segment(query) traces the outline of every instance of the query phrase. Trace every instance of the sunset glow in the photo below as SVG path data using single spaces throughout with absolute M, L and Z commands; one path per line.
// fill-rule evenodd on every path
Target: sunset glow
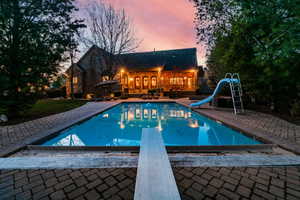
M 124 8 L 131 19 L 135 28 L 136 36 L 143 41 L 137 51 L 146 51 L 161 50 L 185 48 L 197 47 L 198 51 L 198 61 L 199 65 L 204 64 L 205 49 L 196 43 L 196 35 L 193 22 L 194 18 L 194 13 L 195 11 L 192 3 L 188 0 L 150 0 L 146 1 L 138 0 L 103 0 L 103 2 L 112 4 L 114 8 L 120 9 Z M 90 0 L 77 0 L 78 5 L 81 10 L 81 17 L 85 17 L 83 13 L 84 8 L 89 5 Z

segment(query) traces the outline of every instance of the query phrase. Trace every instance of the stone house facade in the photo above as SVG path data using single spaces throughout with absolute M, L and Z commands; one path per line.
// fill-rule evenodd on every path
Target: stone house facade
M 109 84 L 116 83 L 120 86 L 118 88 L 121 93 L 126 93 L 131 95 L 146 94 L 151 90 L 159 89 L 160 92 L 164 92 L 176 91 L 184 93 L 194 93 L 199 85 L 198 81 L 199 77 L 203 76 L 203 72 L 202 67 L 198 67 L 197 60 L 197 55 L 196 48 L 170 50 L 147 52 L 141 52 L 125 54 L 120 55 L 118 63 L 116 66 L 116 74 L 113 81 L 107 79 L 109 78 L 102 73 L 107 70 L 103 56 L 108 53 L 96 46 L 92 46 L 80 59 L 78 62 L 73 65 L 73 76 L 74 94 L 79 93 L 86 97 L 97 95 L 101 94 L 104 85 Z M 71 84 L 70 76 L 72 68 L 71 66 L 66 72 L 68 78 L 66 82 L 67 94 L 69 97 L 71 90 Z

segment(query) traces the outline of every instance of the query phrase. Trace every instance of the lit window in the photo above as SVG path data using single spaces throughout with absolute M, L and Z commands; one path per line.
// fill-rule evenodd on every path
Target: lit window
M 78 82 L 78 77 L 73 77 L 73 84 L 77 84 Z
M 184 81 L 182 77 L 177 77 L 173 78 L 170 78 L 170 84 L 173 85 L 183 85 L 184 83 Z
M 157 78 L 156 77 L 152 77 L 151 80 L 151 84 L 152 88 L 155 88 L 157 85 Z
M 183 85 L 183 78 L 182 77 L 178 77 L 177 80 L 177 84 L 179 85 Z
M 102 76 L 102 81 L 108 81 L 109 80 L 109 76 Z
M 188 78 L 188 87 L 191 88 L 192 84 L 192 78 Z
M 174 83 L 174 78 L 170 78 L 170 85 L 173 85 Z
M 135 80 L 135 84 L 136 88 L 140 88 L 140 77 L 136 77 Z
M 149 88 L 148 87 L 149 82 L 148 77 L 144 77 L 143 80 L 143 88 L 145 89 Z
M 126 75 L 125 74 L 123 83 L 126 85 L 128 84 L 128 76 Z

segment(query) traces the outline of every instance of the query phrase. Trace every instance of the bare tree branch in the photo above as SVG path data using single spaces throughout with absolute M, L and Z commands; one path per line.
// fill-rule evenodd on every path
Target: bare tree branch
M 103 71 L 103 75 L 108 75 L 112 80 L 116 72 L 115 66 L 118 64 L 118 60 L 120 55 L 126 53 L 134 52 L 140 45 L 141 41 L 137 40 L 135 36 L 134 30 L 130 19 L 127 15 L 124 9 L 120 10 L 117 10 L 110 5 L 106 5 L 100 1 L 95 1 L 90 4 L 90 6 L 86 8 L 88 18 L 87 19 L 87 28 L 86 32 L 82 33 L 79 39 L 82 44 L 87 48 L 90 48 L 93 44 L 108 52 L 108 55 L 102 55 L 107 68 Z

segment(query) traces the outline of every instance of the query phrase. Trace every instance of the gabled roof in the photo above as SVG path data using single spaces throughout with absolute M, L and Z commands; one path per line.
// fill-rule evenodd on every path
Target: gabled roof
M 158 66 L 164 66 L 164 70 L 185 70 L 197 67 L 197 57 L 196 48 L 188 48 L 186 49 L 182 49 L 168 50 L 148 52 L 140 52 L 136 53 L 122 54 L 120 57 L 122 64 L 129 68 L 140 69 L 141 69 Z
M 88 49 L 84 54 L 78 61 L 77 63 L 80 63 L 83 59 L 84 61 L 85 57 L 89 55 L 92 51 L 93 50 L 95 49 L 99 51 L 103 50 L 96 45 L 94 45 Z
M 81 67 L 78 63 L 74 63 L 73 65 L 74 69 L 76 68 L 83 72 L 86 70 L 83 68 L 82 69 L 82 65 Z M 69 70 L 71 70 L 72 64 L 65 72 L 65 73 L 69 73 Z
M 187 48 L 185 49 L 181 49 L 167 50 L 147 52 L 139 52 L 135 53 L 121 54 L 119 58 L 118 57 L 118 61 L 122 65 L 126 66 L 128 70 L 150 70 L 158 66 L 162 66 L 165 68 L 162 70 L 186 70 L 198 67 L 197 66 L 197 48 Z M 77 63 L 77 66 L 81 69 L 79 70 L 86 71 L 85 67 L 81 65 L 84 59 L 95 50 L 99 55 L 109 53 L 95 45 L 93 45 L 80 59 Z

